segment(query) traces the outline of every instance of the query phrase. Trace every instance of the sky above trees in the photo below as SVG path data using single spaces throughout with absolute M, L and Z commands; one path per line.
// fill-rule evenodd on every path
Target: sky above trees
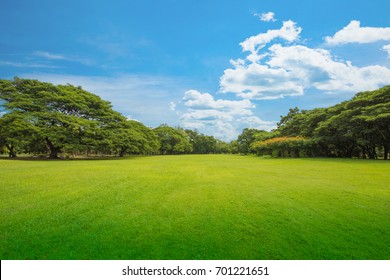
M 334 1 L 230 0 L 200 1 L 178 0 L 90 1 L 4 0 L 1 7 L 0 30 L 0 78 L 10 79 L 14 77 L 33 78 L 57 84 L 72 83 L 98 95 L 112 102 L 114 108 L 126 116 L 152 127 L 165 123 L 192 129 L 226 140 L 235 139 L 244 127 L 271 130 L 282 115 L 286 115 L 289 108 L 297 106 L 303 109 L 330 106 L 352 97 L 356 92 L 376 89 L 390 83 L 390 20 L 387 14 L 390 9 L 390 2 L 386 0 L 360 1 Z

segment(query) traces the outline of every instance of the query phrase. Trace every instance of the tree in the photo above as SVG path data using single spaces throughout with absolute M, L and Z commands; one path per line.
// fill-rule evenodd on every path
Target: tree
M 153 131 L 145 126 L 141 123 L 133 120 L 127 120 L 126 122 L 122 123 L 120 127 L 115 130 L 114 135 L 114 145 L 118 151 L 119 156 L 122 157 L 127 153 L 130 154 L 154 154 L 158 152 L 159 148 L 159 144 L 157 136 Z
M 295 108 L 289 109 L 288 115 L 279 117 L 281 118 L 279 123 L 277 123 L 278 131 L 284 136 L 298 136 L 301 132 L 301 124 L 302 114 L 301 110 L 297 107 L 293 107 Z
M 311 141 L 302 137 L 297 136 L 293 137 L 277 137 L 266 139 L 268 140 L 254 142 L 252 145 L 252 149 L 259 155 L 270 155 L 274 157 L 304 157 L 308 156 L 308 152 L 311 146 Z
M 218 141 L 213 136 L 209 136 L 199 133 L 196 131 L 189 130 L 185 130 L 186 134 L 190 137 L 189 138 L 191 145 L 192 143 L 193 149 L 192 153 L 197 154 L 201 154 L 218 153 L 217 148 Z
M 311 139 L 312 150 L 310 154 L 320 156 L 357 157 L 375 159 L 381 154 L 385 160 L 389 158 L 390 146 L 390 85 L 377 90 L 358 93 L 350 100 L 342 102 L 328 108 L 319 108 L 311 110 L 300 110 L 296 107 L 290 110 L 286 117 L 281 117 L 277 130 L 282 136 L 293 137 L 299 136 Z
M 375 157 L 375 149 L 383 148 L 383 156 L 385 160 L 389 158 L 390 146 L 390 85 L 377 90 L 359 93 L 347 104 L 347 109 L 359 111 L 360 112 L 350 119 L 360 127 L 355 133 L 360 136 L 360 140 L 363 144 L 363 148 L 368 148 L 368 153 L 370 158 Z
M 183 129 L 179 128 L 175 129 L 166 125 L 161 125 L 153 130 L 156 134 L 160 142 L 160 154 L 178 154 L 191 153 L 193 149 L 191 142 L 190 144 L 190 139 Z
M 28 119 L 26 115 L 19 112 L 13 113 L 7 113 L 3 115 L 0 119 L 0 146 L 6 147 L 8 151 L 9 157 L 17 157 L 17 152 L 30 150 L 31 146 L 31 139 L 36 138 L 39 132 L 36 127 L 33 126 L 32 122 Z
M 51 158 L 57 158 L 61 151 L 83 152 L 98 151 L 104 151 L 111 152 L 116 145 L 114 145 L 117 129 L 126 127 L 126 119 L 119 113 L 113 110 L 110 102 L 103 100 L 99 97 L 82 89 L 71 85 L 61 85 L 57 86 L 39 81 L 16 78 L 12 81 L 0 80 L 0 98 L 3 102 L 3 107 L 6 113 L 2 118 L 2 123 L 7 123 L 7 119 L 18 120 L 21 124 L 13 127 L 4 125 L 1 131 L 3 141 L 25 150 L 37 148 L 41 149 L 42 145 L 35 145 L 39 142 L 46 145 Z M 128 130 L 128 137 L 136 136 L 136 132 L 130 133 Z M 28 144 L 16 140 L 16 138 L 28 141 Z
M 257 135 L 266 131 L 250 128 L 245 128 L 239 136 L 238 136 L 237 140 L 238 152 L 244 154 L 248 154 L 252 152 L 251 149 L 251 145 L 255 140 L 256 142 L 256 135 Z

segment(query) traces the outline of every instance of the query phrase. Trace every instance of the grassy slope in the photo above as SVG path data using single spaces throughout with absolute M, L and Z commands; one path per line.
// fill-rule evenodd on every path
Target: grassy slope
M 16 161 L 0 160 L 0 259 L 390 259 L 390 162 L 376 161 L 328 159 L 264 159 L 253 157 L 218 155 L 194 156 L 141 157 L 122 160 L 70 161 Z

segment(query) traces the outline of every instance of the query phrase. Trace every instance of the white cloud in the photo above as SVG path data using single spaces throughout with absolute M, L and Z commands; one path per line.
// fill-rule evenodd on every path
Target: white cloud
M 382 50 L 388 53 L 388 58 L 390 58 L 390 44 L 388 45 L 383 46 Z
M 129 115 L 125 116 L 127 120 L 131 120 L 139 122 L 139 120 L 135 119 L 132 115 Z
M 337 32 L 332 36 L 325 37 L 325 42 L 330 45 L 346 44 L 351 43 L 371 43 L 379 41 L 390 41 L 390 28 L 376 27 L 360 27 L 360 21 L 353 20 L 345 27 Z
M 254 128 L 264 130 L 269 131 L 276 128 L 276 122 L 272 121 L 265 121 L 255 116 L 250 116 L 248 117 L 244 117 L 237 120 L 238 122 L 242 123 L 244 127 L 250 128 Z
M 201 93 L 195 90 L 190 90 L 185 93 L 183 99 L 184 105 L 187 109 L 186 113 L 182 114 L 180 119 L 182 127 L 201 130 L 205 133 L 227 141 L 236 138 L 240 131 L 246 127 L 253 127 L 271 130 L 269 129 L 275 128 L 275 122 L 266 122 L 254 116 L 252 111 L 256 106 L 249 100 L 231 100 L 215 99 L 210 93 Z
M 384 66 L 374 65 L 363 67 L 354 66 L 351 62 L 335 59 L 329 50 L 317 48 L 311 48 L 301 45 L 290 45 L 274 44 L 265 50 L 266 44 L 277 38 L 283 39 L 288 43 L 297 40 L 301 29 L 293 21 L 283 22 L 283 27 L 278 30 L 272 30 L 247 39 L 242 43 L 243 51 L 249 51 L 250 55 L 243 59 L 231 60 L 232 68 L 226 69 L 220 80 L 220 93 L 234 93 L 241 98 L 253 100 L 276 99 L 285 97 L 303 95 L 309 89 L 324 93 L 349 93 L 375 89 L 389 83 L 390 79 L 390 69 Z M 384 50 L 390 52 L 390 47 L 385 45 Z
M 252 36 L 240 44 L 243 50 L 244 51 L 248 51 L 252 53 L 256 53 L 263 48 L 274 39 L 279 38 L 283 39 L 289 42 L 297 41 L 302 30 L 302 28 L 297 26 L 295 22 L 290 20 L 283 22 L 283 26 L 279 29 L 275 30 L 269 30 L 265 33 L 261 33 L 255 36 Z
M 271 12 L 269 12 L 260 14 L 255 13 L 254 15 L 259 17 L 260 20 L 266 22 L 270 22 L 270 21 L 274 22 L 276 21 L 275 17 L 275 13 Z
M 225 93 L 229 92 L 234 93 L 238 96 L 247 99 L 274 99 L 281 98 L 285 96 L 292 96 L 303 95 L 303 86 L 292 78 L 292 73 L 282 68 L 272 68 L 266 65 L 255 63 L 250 63 L 252 64 L 225 70 L 223 75 L 220 80 L 220 92 Z
M 202 109 L 214 109 L 233 110 L 246 109 L 256 107 L 248 100 L 242 100 L 238 101 L 224 100 L 221 99 L 215 100 L 213 96 L 208 93 L 201 93 L 195 90 L 190 90 L 185 93 L 183 99 L 185 101 L 185 106 L 193 108 Z
M 120 75 L 111 77 L 97 76 L 55 75 L 57 74 L 26 74 L 20 76 L 24 78 L 31 78 L 55 84 L 71 84 L 77 86 L 81 86 L 86 90 L 92 93 L 99 95 L 102 99 L 110 101 L 113 105 L 114 109 L 125 115 L 142 122 L 146 125 L 154 127 L 164 123 L 174 126 L 178 124 L 176 112 L 167 109 L 167 104 L 168 100 L 181 99 L 183 90 L 185 91 L 187 81 L 180 80 L 175 78 L 160 76 L 132 75 Z
M 266 63 L 273 68 L 278 68 L 287 69 L 291 75 L 292 79 L 301 85 L 305 89 L 314 88 L 318 90 L 334 93 L 338 91 L 345 92 L 354 92 L 373 89 L 386 84 L 390 81 L 390 69 L 378 65 L 363 67 L 359 67 L 353 66 L 351 62 L 335 61 L 328 50 L 320 49 L 313 49 L 303 46 L 292 46 L 284 47 L 280 45 L 273 45 L 270 49 L 272 53 L 271 59 Z

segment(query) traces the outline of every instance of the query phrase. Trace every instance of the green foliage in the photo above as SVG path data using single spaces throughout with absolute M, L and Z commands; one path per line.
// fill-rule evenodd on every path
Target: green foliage
M 256 154 L 262 156 L 266 155 L 270 155 L 273 157 L 305 157 L 309 156 L 313 144 L 311 140 L 300 137 L 278 137 L 272 138 L 262 141 L 254 142 L 251 146 L 252 150 L 256 151 Z
M 245 128 L 239 136 L 238 135 L 237 142 L 237 149 L 239 153 L 243 154 L 247 154 L 252 153 L 251 146 L 252 143 L 257 140 L 257 137 L 261 137 L 261 135 L 266 134 L 268 133 L 266 131 L 250 128 Z
M 63 85 L 55 86 L 49 83 L 44 83 L 39 81 L 16 78 L 12 81 L 0 80 L 0 100 L 3 100 L 2 106 L 6 112 L 0 119 L 0 135 L 2 146 L 7 147 L 11 156 L 16 156 L 16 152 L 35 153 L 49 152 L 51 158 L 57 158 L 60 152 L 74 155 L 95 153 L 124 155 L 128 153 L 135 154 L 153 154 L 157 152 L 159 146 L 156 135 L 142 124 L 132 121 L 128 121 L 119 113 L 113 110 L 111 104 L 97 96 L 82 89 L 71 85 Z
M 282 117 L 277 130 L 281 135 L 290 137 L 299 136 L 312 139 L 312 151 L 309 153 L 315 156 L 353 157 L 374 159 L 380 156 L 388 160 L 390 149 L 390 85 L 377 90 L 358 93 L 352 99 L 328 108 L 301 111 L 297 108 L 291 109 L 287 116 Z
M 183 129 L 179 128 L 173 128 L 166 125 L 161 125 L 153 130 L 157 136 L 160 142 L 160 153 L 164 155 L 167 154 L 178 154 L 191 153 L 193 149 L 189 137 Z
M 197 132 L 198 131 L 186 130 L 185 131 L 189 138 L 191 145 L 192 143 L 193 149 L 192 153 L 197 154 L 201 154 L 222 153 L 227 152 L 227 144 L 221 141 L 216 139 L 212 136 L 208 136 Z

